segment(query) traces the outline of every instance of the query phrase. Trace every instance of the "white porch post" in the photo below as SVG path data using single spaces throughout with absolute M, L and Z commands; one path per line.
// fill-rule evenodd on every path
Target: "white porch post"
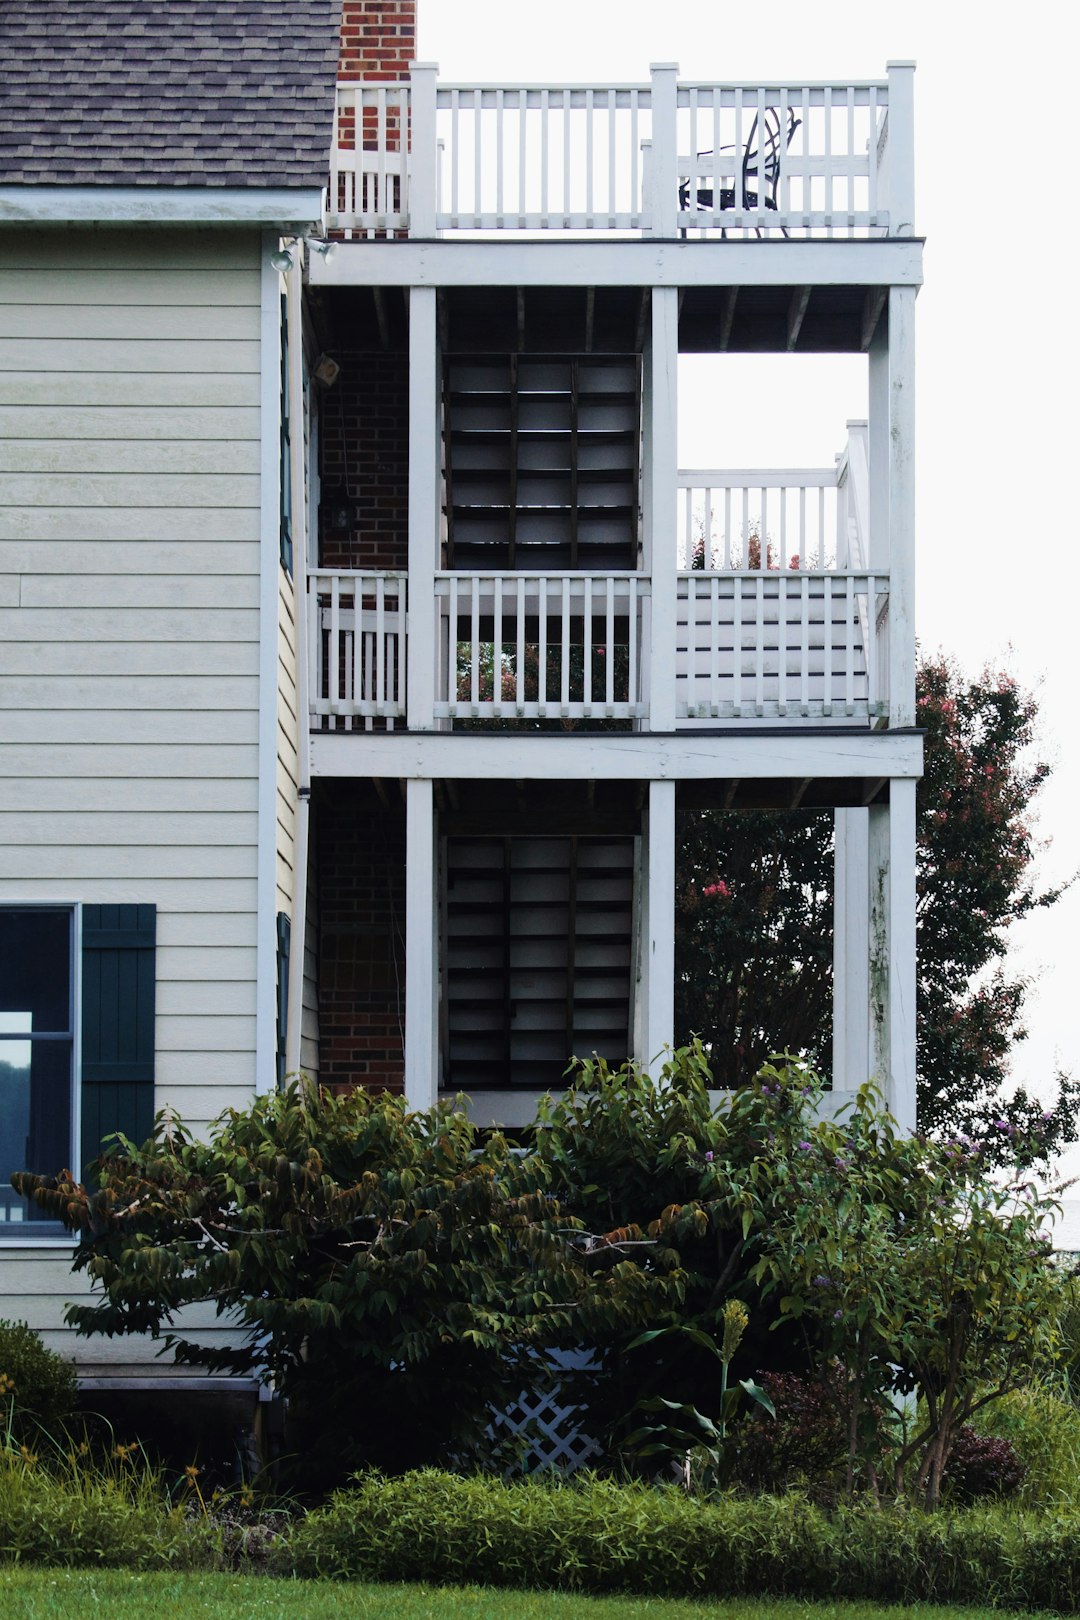
M 436 233 L 437 189 L 437 140 L 436 127 L 438 67 L 436 63 L 414 61 L 409 64 L 410 77 L 409 106 L 410 125 L 408 167 L 408 200 L 409 234 L 411 238 L 434 238 Z
M 915 722 L 915 643 L 914 622 L 915 512 L 914 503 L 915 361 L 914 322 L 915 288 L 891 287 L 889 294 L 888 344 L 889 386 L 888 419 L 889 487 L 889 563 L 890 567 L 889 654 L 890 727 L 912 726 Z
M 406 923 L 405 1094 L 410 1107 L 423 1110 L 436 1104 L 438 1088 L 438 988 L 436 858 L 433 780 L 409 778 L 406 785 Z
M 646 714 L 643 728 L 652 731 L 672 731 L 675 727 L 676 569 L 678 294 L 677 288 L 652 288 L 651 332 L 644 359 L 643 380 L 644 403 L 643 512 L 644 569 L 651 579 L 651 604 L 648 618 L 649 630 L 644 655 Z
M 434 730 L 436 643 L 434 576 L 439 547 L 440 501 L 439 497 L 440 463 L 439 368 L 435 288 L 411 288 L 409 295 L 409 407 L 407 676 L 406 697 L 407 726 L 410 731 Z
M 646 836 L 644 840 L 645 879 L 644 942 L 642 970 L 644 1002 L 643 1043 L 635 1056 L 642 1065 L 657 1070 L 665 1049 L 674 1043 L 674 1017 L 675 815 L 675 782 L 654 780 L 649 783 Z
M 888 1107 L 903 1130 L 914 1130 L 916 1121 L 915 799 L 916 782 L 911 778 L 891 780 L 889 805 L 869 808 L 869 902 L 870 936 L 869 970 L 871 1007 L 871 1073 L 883 1086 Z
M 649 195 L 645 199 L 652 218 L 651 235 L 660 238 L 675 238 L 678 218 L 677 123 L 678 63 L 654 63 L 650 66 L 651 87 L 652 136 L 648 156 Z
M 848 807 L 834 811 L 834 917 L 832 1078 L 834 1091 L 852 1091 L 869 1078 L 870 1030 L 869 984 L 869 875 L 868 810 Z

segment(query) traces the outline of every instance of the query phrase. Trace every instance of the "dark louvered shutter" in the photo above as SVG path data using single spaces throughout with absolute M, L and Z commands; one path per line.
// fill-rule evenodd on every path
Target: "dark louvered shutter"
M 83 1167 L 100 1155 L 102 1138 L 119 1131 L 139 1145 L 152 1133 L 154 1110 L 155 988 L 156 907 L 152 905 L 85 905 L 82 914 L 82 1052 L 81 1056 L 82 1156 Z

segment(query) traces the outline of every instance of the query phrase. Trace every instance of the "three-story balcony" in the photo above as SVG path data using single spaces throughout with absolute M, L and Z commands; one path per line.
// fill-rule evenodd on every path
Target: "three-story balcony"
M 891 62 L 886 79 L 803 83 L 714 83 L 680 80 L 674 65 L 654 66 L 649 82 L 595 85 L 439 84 L 435 67 L 416 63 L 407 83 L 341 83 L 327 203 L 327 228 L 348 238 L 496 233 L 599 233 L 668 238 L 704 235 L 777 239 L 910 236 L 913 228 L 912 64 Z
M 889 570 L 868 535 L 866 426 L 852 423 L 846 450 L 833 468 L 783 471 L 688 471 L 678 474 L 679 506 L 669 539 L 675 566 L 662 572 L 541 572 L 437 570 L 428 599 L 410 597 L 407 573 L 313 569 L 308 578 L 311 719 L 316 730 L 356 730 L 407 725 L 411 706 L 406 684 L 409 635 L 434 639 L 432 713 L 440 730 L 473 725 L 617 724 L 646 731 L 664 683 L 673 683 L 676 726 L 681 729 L 715 724 L 881 726 L 889 716 Z M 675 624 L 669 646 L 656 628 L 665 622 Z M 674 613 L 653 612 L 665 592 Z

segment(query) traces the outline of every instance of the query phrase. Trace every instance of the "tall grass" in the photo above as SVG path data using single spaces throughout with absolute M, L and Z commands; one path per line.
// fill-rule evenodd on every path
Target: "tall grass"
M 1001 1398 L 977 1414 L 972 1424 L 979 1432 L 1008 1439 L 1028 1473 L 1014 1500 L 1021 1506 L 1034 1509 L 1080 1508 L 1080 1409 L 1060 1386 L 1036 1383 Z

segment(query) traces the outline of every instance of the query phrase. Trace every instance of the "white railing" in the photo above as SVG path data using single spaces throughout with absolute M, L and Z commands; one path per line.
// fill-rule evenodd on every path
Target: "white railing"
M 685 230 L 721 232 L 725 236 L 813 236 L 887 234 L 889 221 L 886 178 L 883 172 L 889 83 L 885 82 L 792 85 L 788 86 L 683 84 L 678 93 L 679 228 Z
M 390 727 L 405 715 L 407 581 L 405 575 L 339 570 L 311 570 L 308 575 L 309 655 L 311 660 L 309 694 L 313 723 L 323 729 L 372 729 L 376 720 Z
M 676 660 L 676 714 L 679 721 L 804 718 L 876 723 L 887 715 L 888 569 L 871 554 L 868 527 L 868 466 L 865 422 L 851 422 L 847 446 L 833 468 L 790 470 L 689 470 L 678 473 Z
M 768 470 L 687 470 L 678 472 L 678 559 L 680 568 L 763 569 L 784 572 L 808 568 L 832 568 L 849 565 L 846 516 L 838 499 L 838 466 L 826 469 Z
M 326 223 L 347 235 L 387 235 L 409 230 L 421 237 L 450 232 L 608 232 L 672 238 L 700 234 L 819 237 L 906 235 L 913 230 L 912 68 L 891 63 L 887 79 L 793 84 L 678 82 L 676 67 L 656 67 L 648 84 L 554 85 L 438 84 L 434 68 L 417 65 L 407 84 L 339 85 L 337 140 L 333 149 Z
M 439 195 L 436 221 L 438 230 L 490 230 L 647 231 L 650 223 L 642 199 L 642 144 L 651 130 L 650 87 L 641 85 L 577 86 L 482 86 L 452 85 L 437 87 L 437 127 L 440 156 Z
M 648 581 L 635 574 L 537 574 L 440 572 L 435 579 L 438 618 L 438 664 L 435 718 L 454 720 L 494 719 L 521 720 L 636 719 L 644 713 L 639 694 L 644 623 L 650 593 Z
M 875 636 L 864 639 L 862 625 L 875 621 L 887 589 L 887 579 L 872 573 L 843 570 L 787 573 L 680 571 L 677 580 L 676 645 L 676 721 L 817 719 L 865 724 L 881 717 L 880 654 Z
M 342 232 L 346 237 L 383 235 L 407 231 L 409 224 L 407 135 L 409 123 L 409 85 L 405 83 L 364 84 L 344 82 L 338 85 L 336 139 L 331 149 L 326 221 L 327 229 Z

